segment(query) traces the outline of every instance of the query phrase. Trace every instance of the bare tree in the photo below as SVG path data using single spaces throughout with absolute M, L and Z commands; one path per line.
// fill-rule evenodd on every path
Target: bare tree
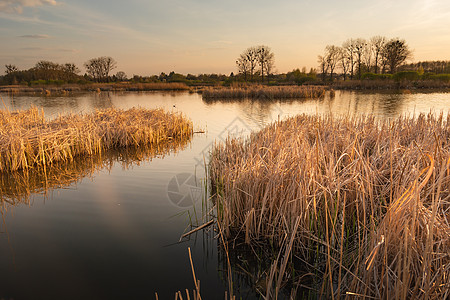
M 119 81 L 123 81 L 127 80 L 127 76 L 125 72 L 121 71 L 120 71 L 116 73 L 116 79 Z
M 389 66 L 389 70 L 391 74 L 395 73 L 398 66 L 399 66 L 412 56 L 412 53 L 407 45 L 405 40 L 401 40 L 398 38 L 393 38 L 387 42 L 383 50 L 382 55 L 385 60 L 387 65 Z
M 355 56 L 355 51 L 354 44 L 355 44 L 353 39 L 348 39 L 343 43 L 342 48 L 344 49 L 346 58 L 347 59 L 349 63 L 350 79 L 353 79 L 354 74 Z
M 363 55 L 362 59 L 366 69 L 365 71 L 367 72 L 371 72 L 373 55 L 374 51 L 373 45 L 372 45 L 370 41 L 368 41 L 363 49 Z
M 367 43 L 365 39 L 360 38 L 356 38 L 358 39 L 353 40 L 353 47 L 356 59 L 356 62 L 358 66 L 358 79 L 361 79 L 361 70 L 362 60 L 365 48 Z
M 379 65 L 382 58 L 382 53 L 386 43 L 386 38 L 382 36 L 375 36 L 370 39 L 370 42 L 373 48 L 374 62 L 374 72 L 378 75 Z
M 264 82 L 264 77 L 265 73 L 268 77 L 270 75 L 270 71 L 273 69 L 274 63 L 274 54 L 271 50 L 270 47 L 263 45 L 257 47 L 257 55 L 258 63 L 260 68 L 261 76 L 261 82 Z
M 250 74 L 250 80 L 253 81 L 254 73 L 255 75 L 256 68 L 258 65 L 258 51 L 257 47 L 249 47 L 240 55 L 236 61 L 239 73 L 243 74 L 245 78 L 246 81 L 247 79 L 247 74 Z
M 318 55 L 318 61 L 319 65 L 322 75 L 322 81 L 325 81 L 325 78 L 328 72 L 328 66 L 327 61 L 325 56 Z
M 65 63 L 62 67 L 63 71 L 67 73 L 75 74 L 75 75 L 79 73 L 80 71 L 80 69 L 73 63 Z
M 247 77 L 250 71 L 250 65 L 251 65 L 245 54 L 243 52 L 236 61 L 237 69 L 238 67 L 238 72 L 244 76 L 244 80 L 247 81 Z
M 94 58 L 86 62 L 84 65 L 88 74 L 94 78 L 94 80 L 99 81 L 107 81 L 109 77 L 109 73 L 114 69 L 117 67 L 117 62 L 111 57 L 97 57 L 99 58 Z
M 5 71 L 5 72 L 7 75 L 13 73 L 18 72 L 19 70 L 17 66 L 10 64 L 9 64 L 5 65 L 6 70 Z
M 346 49 L 340 46 L 339 51 L 338 57 L 339 61 L 339 66 L 341 67 L 344 81 L 345 81 L 347 77 L 347 72 L 348 74 L 351 64 L 351 60 Z
M 49 61 L 42 60 L 37 62 L 32 70 L 33 70 L 34 76 L 36 79 L 49 80 L 57 80 L 61 79 L 62 71 L 63 71 L 61 65 L 58 65 L 60 64 Z
M 249 63 L 249 69 L 252 82 L 253 80 L 254 75 L 258 62 L 258 49 L 255 47 L 251 47 L 247 49 L 246 49 L 244 53 L 245 56 Z
M 327 65 L 327 69 L 329 69 L 330 73 L 330 81 L 333 81 L 333 73 L 336 67 L 339 60 L 340 51 L 340 47 L 333 45 L 327 45 L 325 49 L 325 56 L 324 54 L 325 61 Z

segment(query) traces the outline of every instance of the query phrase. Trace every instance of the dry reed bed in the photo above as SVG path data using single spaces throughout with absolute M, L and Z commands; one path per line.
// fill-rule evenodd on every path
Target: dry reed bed
M 202 92 L 202 96 L 204 100 L 225 99 L 257 99 L 262 100 L 285 99 L 293 99 L 316 98 L 324 96 L 326 90 L 324 87 L 310 86 L 280 86 L 274 87 L 256 86 L 258 87 L 250 86 L 248 87 L 243 87 L 224 89 L 207 89 Z
M 436 116 L 429 114 L 413 118 L 403 117 L 389 121 L 377 121 L 371 116 L 342 118 L 303 115 L 273 124 L 246 139 L 231 139 L 214 147 L 210 163 L 210 174 L 213 186 L 217 191 L 218 222 L 229 241 L 241 239 L 250 244 L 266 241 L 280 249 L 280 255 L 267 275 L 268 287 L 266 297 L 275 297 L 284 281 L 280 280 L 284 276 L 294 282 L 293 274 L 284 275 L 288 258 L 293 256 L 306 264 L 300 282 L 309 276 L 319 285 L 317 292 L 328 298 L 356 295 L 387 299 L 426 299 L 446 299 L 450 293 L 450 117 Z
M 116 83 L 111 85 L 110 88 L 113 90 L 138 91 L 186 91 L 191 89 L 185 83 L 173 82 L 169 82 L 167 83 Z M 104 88 L 107 89 L 107 87 Z
M 50 165 L 56 162 L 69 161 L 80 155 L 94 155 L 103 153 L 105 150 L 128 146 L 157 145 L 174 139 L 191 138 L 193 131 L 192 123 L 179 114 L 165 112 L 161 109 L 149 110 L 141 108 L 135 108 L 127 110 L 110 109 L 97 111 L 91 114 L 61 116 L 51 121 L 46 120 L 42 111 L 34 107 L 28 110 L 16 112 L 0 111 L 0 171 L 6 172 L 35 167 Z

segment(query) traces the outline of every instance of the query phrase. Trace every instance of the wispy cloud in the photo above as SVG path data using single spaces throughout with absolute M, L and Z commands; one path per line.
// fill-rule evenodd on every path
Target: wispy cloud
M 42 51 L 49 52 L 53 51 L 55 52 L 72 53 L 76 53 L 79 51 L 75 49 L 59 48 L 54 48 L 36 47 L 22 47 L 24 48 L 20 48 L 20 50 L 27 51 Z
M 1 0 L 0 5 L 0 12 L 11 13 L 22 13 L 24 7 L 33 7 L 45 5 L 52 5 L 54 6 L 60 4 L 55 0 Z
M 42 34 L 34 34 L 30 35 L 26 35 L 18 36 L 22 38 L 41 39 L 46 39 L 50 38 L 50 36 Z

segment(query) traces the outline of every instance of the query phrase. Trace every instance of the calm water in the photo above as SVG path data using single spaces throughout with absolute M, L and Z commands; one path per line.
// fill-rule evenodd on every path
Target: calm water
M 33 105 L 43 108 L 47 117 L 52 118 L 68 112 L 83 113 L 109 107 L 128 108 L 137 106 L 181 112 L 193 121 L 195 128 L 206 130 L 206 134 L 196 134 L 188 144 L 168 153 L 113 153 L 107 157 L 107 163 L 100 161 L 80 162 L 72 166 L 61 166 L 46 178 L 30 176 L 28 190 L 16 180 L 2 188 L 2 222 L 0 230 L 0 299 L 154 299 L 157 291 L 160 299 L 173 299 L 176 291 L 194 288 L 187 249 L 191 246 L 197 277 L 201 283 L 203 299 L 223 298 L 226 281 L 216 242 L 210 235 L 197 234 L 181 243 L 177 243 L 189 223 L 201 217 L 204 175 L 204 163 L 208 150 L 214 141 L 220 141 L 230 134 L 247 134 L 275 120 L 302 113 L 313 114 L 374 114 L 380 118 L 394 118 L 401 114 L 433 113 L 448 112 L 450 107 L 450 93 L 412 94 L 369 94 L 350 92 L 337 92 L 334 99 L 326 98 L 319 100 L 266 103 L 250 102 L 203 102 L 200 95 L 184 93 L 104 93 L 61 97 L 1 96 L 9 110 L 25 109 Z M 255 298 L 250 286 L 243 283 L 235 287 L 244 299 Z M 15 199 L 5 191 L 13 188 L 20 197 Z M 7 176 L 1 175 L 4 183 Z

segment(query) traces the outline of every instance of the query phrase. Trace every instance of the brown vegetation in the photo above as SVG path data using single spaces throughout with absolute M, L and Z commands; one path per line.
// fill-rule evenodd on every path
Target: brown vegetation
M 160 144 L 175 139 L 190 138 L 193 132 L 192 123 L 179 114 L 167 113 L 160 109 L 152 110 L 137 108 L 126 110 L 110 109 L 98 111 L 91 114 L 62 116 L 50 121 L 45 119 L 43 112 L 34 107 L 28 110 L 16 112 L 0 111 L 0 171 L 6 172 L 48 165 L 63 161 L 71 161 L 79 155 L 93 155 L 102 153 L 106 150 L 120 147 L 150 145 L 157 148 Z
M 67 84 L 58 86 L 54 85 L 44 85 L 24 86 L 18 85 L 0 86 L 0 92 L 9 93 L 28 93 L 41 94 L 45 95 L 47 90 L 54 94 L 64 94 L 68 92 L 97 91 L 149 91 L 187 91 L 191 89 L 184 83 L 94 83 L 92 84 Z
M 318 98 L 324 96 L 326 90 L 324 87 L 312 86 L 278 86 L 274 87 L 258 86 L 250 86 L 246 87 L 238 88 L 206 89 L 201 93 L 204 100 L 225 99 L 256 99 L 260 100 L 293 99 L 314 98 Z
M 337 89 L 346 90 L 387 90 L 410 89 L 446 89 L 450 88 L 450 82 L 446 82 L 435 80 L 418 80 L 414 81 L 408 80 L 397 81 L 392 79 L 380 79 L 378 80 L 357 80 L 337 81 L 332 84 L 333 88 Z
M 216 204 L 218 222 L 229 242 L 242 240 L 251 245 L 272 245 L 265 249 L 279 249 L 280 253 L 266 274 L 265 285 L 267 298 L 275 298 L 287 279 L 295 286 L 310 280 L 315 283 L 308 288 L 327 298 L 353 296 L 381 299 L 446 299 L 450 293 L 450 116 L 435 116 L 430 114 L 411 118 L 404 117 L 389 121 L 376 121 L 374 117 L 339 118 L 301 115 L 269 126 L 246 140 L 233 138 L 214 147 L 210 164 L 210 173 L 213 187 L 217 192 Z M 292 260 L 300 260 L 303 269 L 294 271 L 289 267 Z

